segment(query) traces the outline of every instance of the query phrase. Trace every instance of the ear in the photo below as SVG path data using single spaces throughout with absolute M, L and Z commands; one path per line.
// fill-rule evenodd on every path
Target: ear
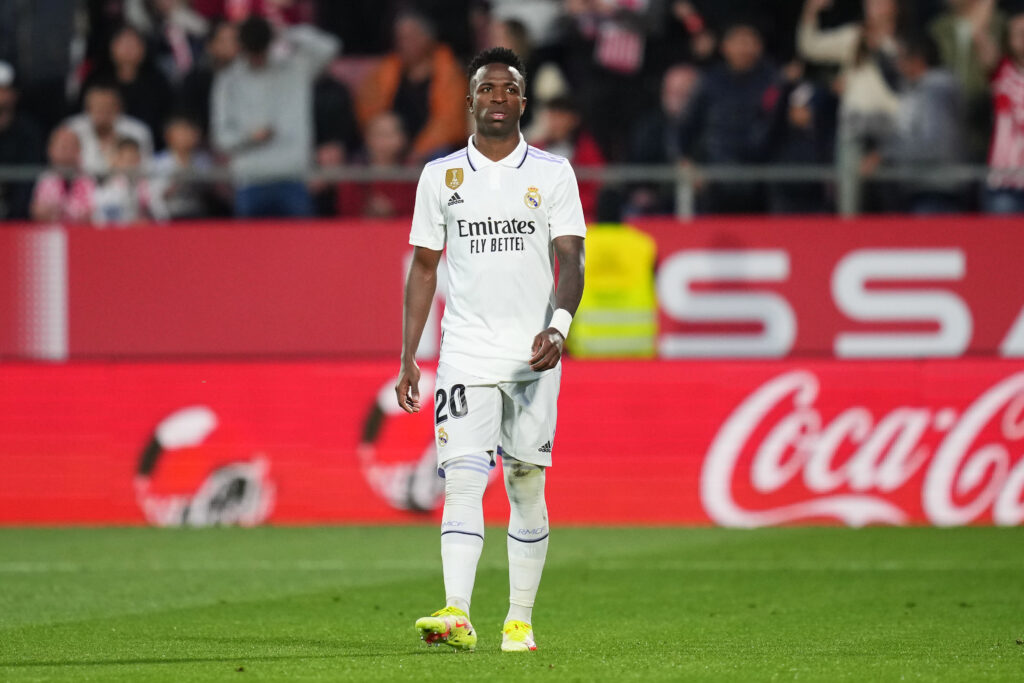
M 528 98 L 522 96 L 521 101 L 521 108 L 520 115 L 522 115 L 527 105 Z
M 466 101 L 468 108 L 469 112 L 473 112 L 473 110 L 472 97 L 469 95 L 466 96 Z

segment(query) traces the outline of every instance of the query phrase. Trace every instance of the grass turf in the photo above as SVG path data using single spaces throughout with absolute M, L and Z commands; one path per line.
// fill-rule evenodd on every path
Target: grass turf
M 714 529 L 556 529 L 535 616 L 538 652 L 506 656 L 498 651 L 507 595 L 504 530 L 491 528 L 478 575 L 472 618 L 481 638 L 475 654 L 428 648 L 417 640 L 411 623 L 442 605 L 437 529 L 422 526 L 373 528 L 287 528 L 188 530 L 118 529 L 0 529 L 0 679 L 5 680 L 483 680 L 1020 680 L 1024 669 L 1024 529 L 873 529 L 802 528 L 737 531 Z

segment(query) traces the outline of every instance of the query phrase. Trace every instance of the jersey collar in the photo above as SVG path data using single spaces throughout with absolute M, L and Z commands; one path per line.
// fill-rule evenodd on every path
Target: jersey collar
M 518 168 L 522 166 L 526 159 L 529 148 L 521 132 L 518 146 L 508 156 L 498 161 L 492 161 L 477 150 L 474 140 L 476 135 L 470 136 L 467 146 L 467 160 L 472 170 L 476 171 L 489 166 L 497 164 L 511 168 Z

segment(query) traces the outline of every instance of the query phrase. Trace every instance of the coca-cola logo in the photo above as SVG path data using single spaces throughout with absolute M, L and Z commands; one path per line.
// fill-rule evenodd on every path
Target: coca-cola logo
M 1020 454 L 1024 430 L 1024 372 L 1013 374 L 981 393 L 966 407 L 904 405 L 877 412 L 865 405 L 848 405 L 830 417 L 818 405 L 822 391 L 818 377 L 810 371 L 796 370 L 774 377 L 745 398 L 726 419 L 712 441 L 701 472 L 701 500 L 711 520 L 725 526 L 754 527 L 830 518 L 855 527 L 873 523 L 903 524 L 916 517 L 918 505 L 927 520 L 942 527 L 989 520 L 999 525 L 1017 525 L 1024 521 L 1024 459 Z

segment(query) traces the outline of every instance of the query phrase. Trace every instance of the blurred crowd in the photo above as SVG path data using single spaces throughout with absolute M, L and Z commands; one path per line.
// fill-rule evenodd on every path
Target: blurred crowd
M 411 214 L 416 184 L 405 181 L 333 182 L 309 179 L 313 170 L 415 168 L 467 143 L 466 64 L 481 49 L 499 44 L 514 49 L 525 61 L 529 103 L 522 127 L 531 144 L 568 157 L 579 170 L 612 164 L 679 165 L 834 165 L 853 170 L 865 182 L 864 207 L 874 211 L 1024 213 L 1024 0 L 288 0 L 0 0 L 0 169 L 48 167 L 36 179 L 0 175 L 0 219 L 120 225 L 203 217 L 402 216 Z M 700 182 L 696 206 L 705 213 L 807 213 L 835 211 L 836 188 L 827 182 Z M 588 219 L 610 220 L 675 211 L 676 188 L 660 183 L 601 184 L 585 180 L 580 189 Z M 960 164 L 988 165 L 986 181 L 924 173 Z M 871 182 L 887 168 L 923 169 L 912 181 Z M 231 181 L 209 181 L 202 176 L 229 170 Z

